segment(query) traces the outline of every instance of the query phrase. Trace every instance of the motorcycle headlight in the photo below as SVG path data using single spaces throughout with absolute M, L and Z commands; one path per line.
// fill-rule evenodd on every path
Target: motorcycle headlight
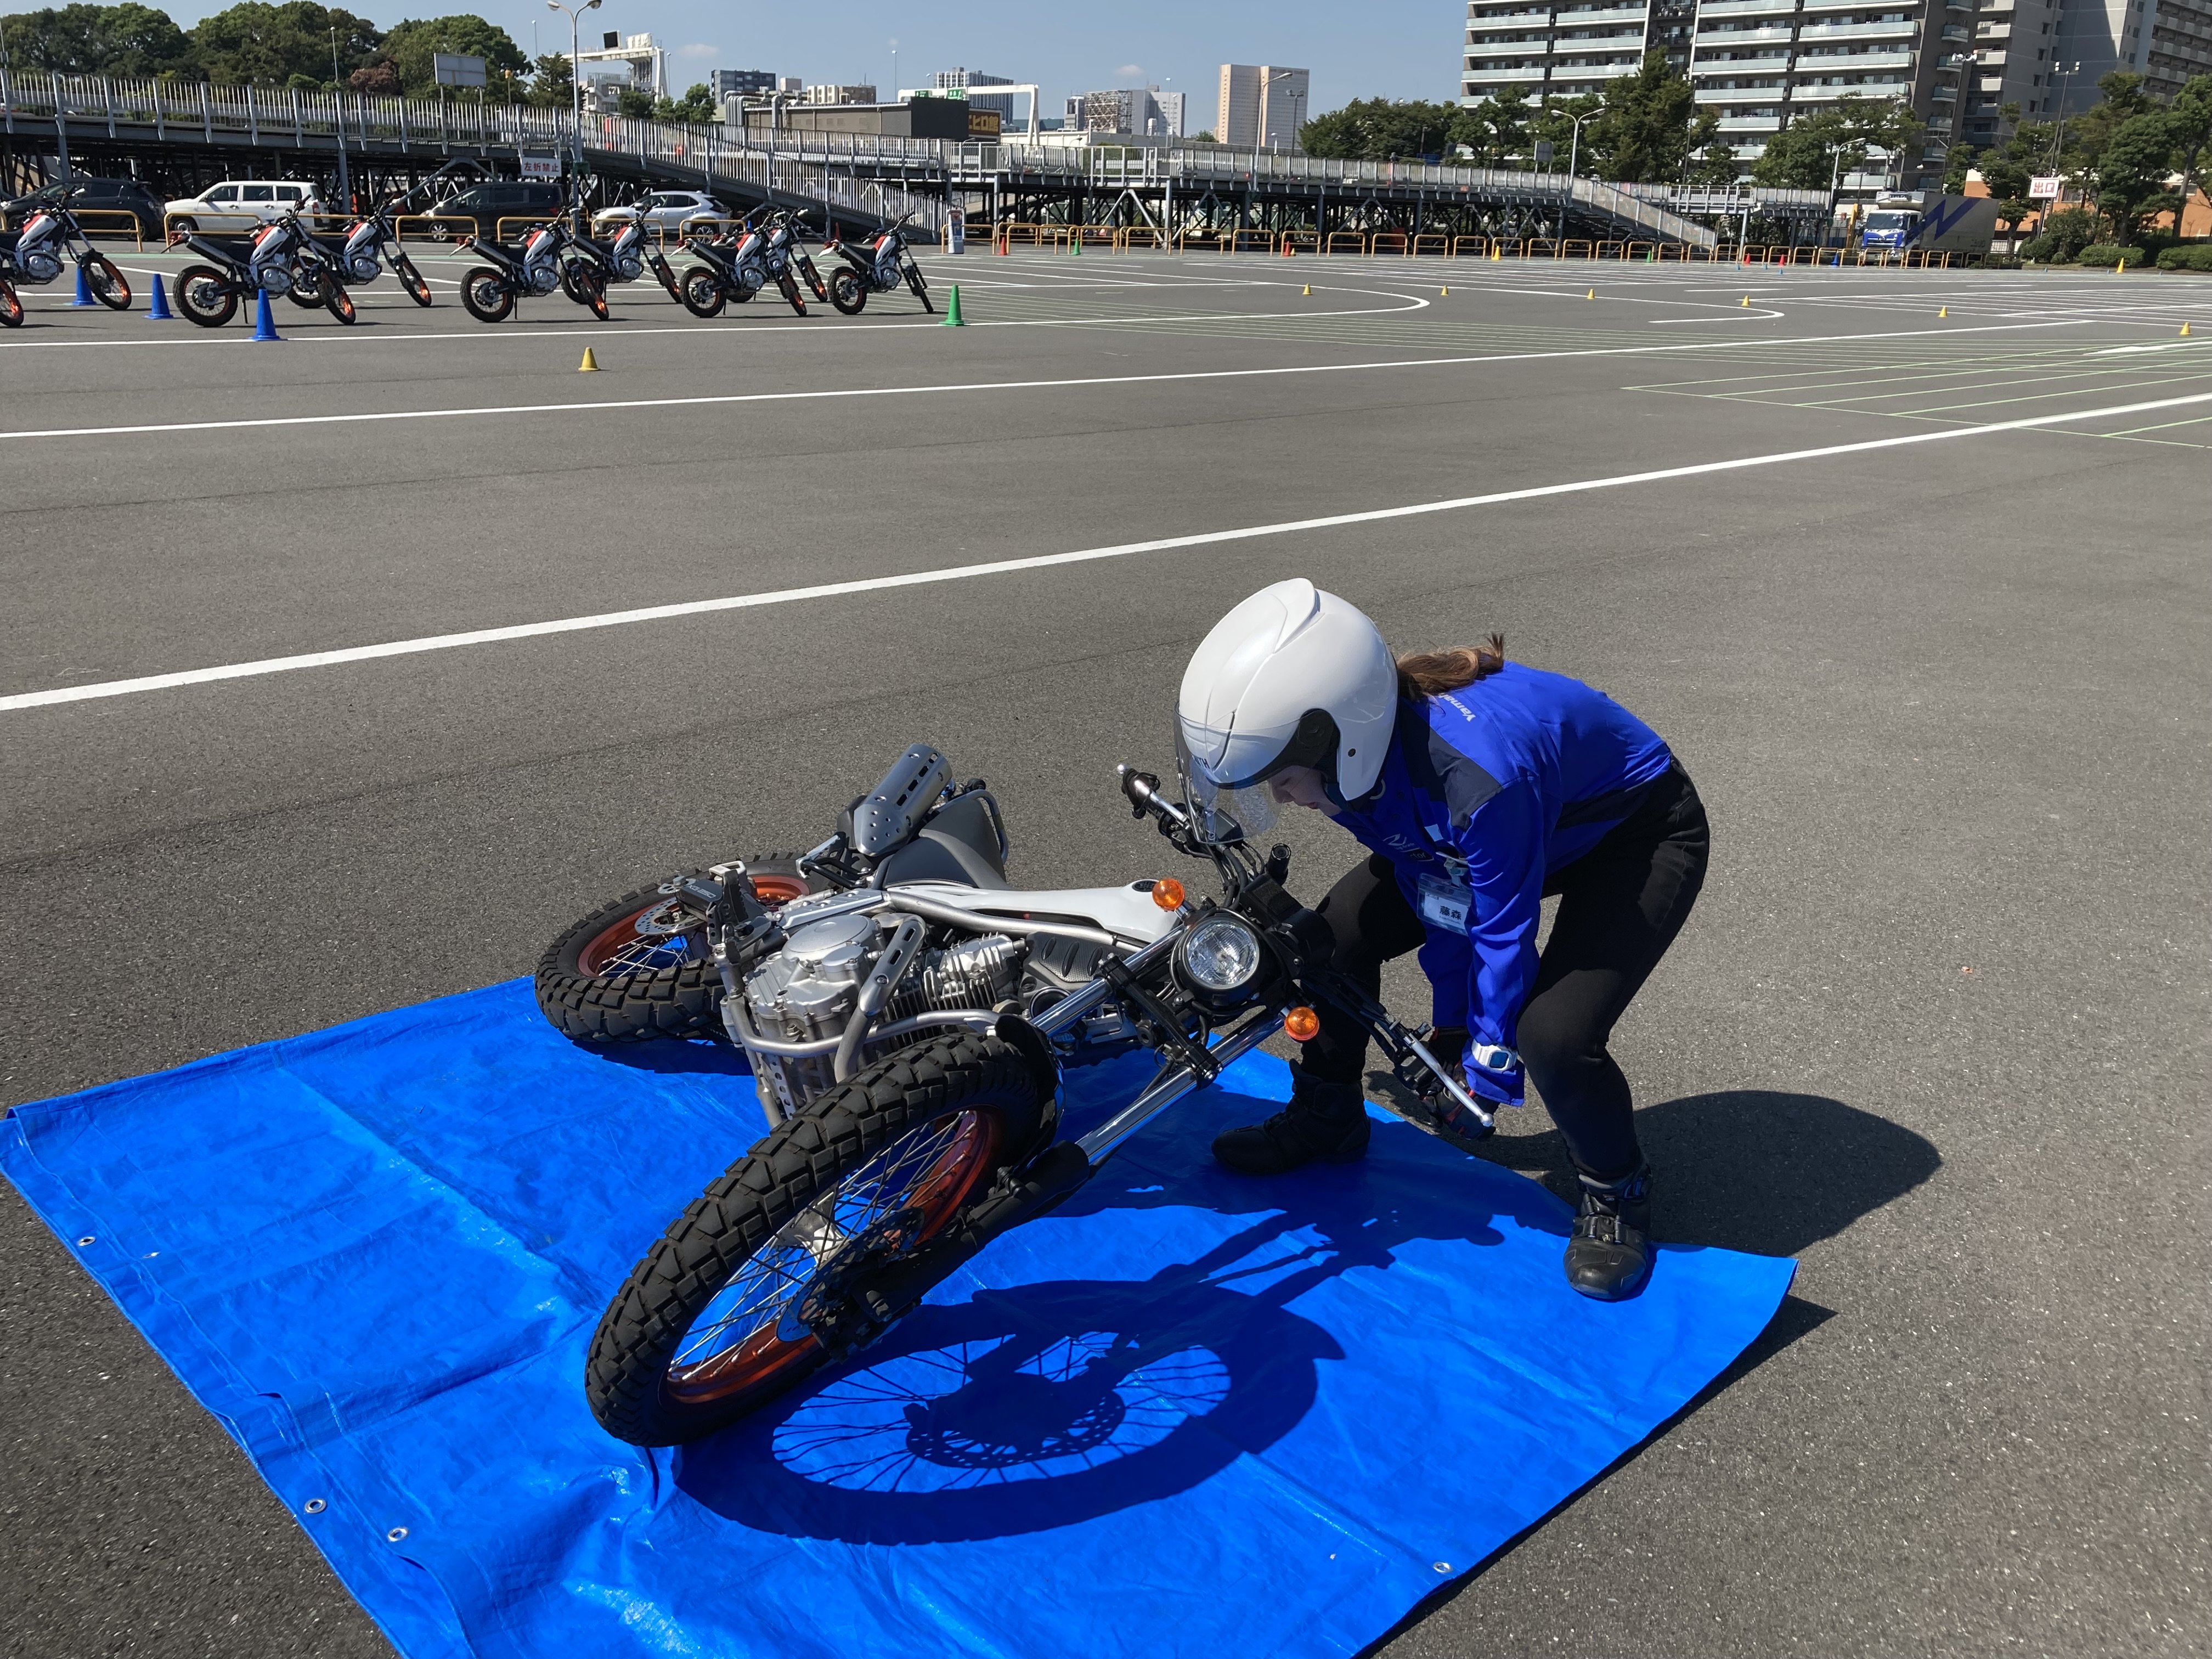
M 1180 949 L 1182 968 L 1194 987 L 1218 995 L 1244 989 L 1259 975 L 1264 959 L 1263 947 L 1255 931 L 1239 917 L 1225 913 L 1216 913 L 1199 921 L 1186 936 Z

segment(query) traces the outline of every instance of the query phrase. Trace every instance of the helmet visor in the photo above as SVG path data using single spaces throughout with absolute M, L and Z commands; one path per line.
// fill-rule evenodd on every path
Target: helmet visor
M 1277 820 L 1277 805 L 1265 779 L 1240 784 L 1219 782 L 1202 762 L 1192 755 L 1180 730 L 1177 735 L 1178 771 L 1185 804 L 1191 815 L 1198 841 L 1210 845 L 1228 845 L 1252 840 L 1273 828 Z

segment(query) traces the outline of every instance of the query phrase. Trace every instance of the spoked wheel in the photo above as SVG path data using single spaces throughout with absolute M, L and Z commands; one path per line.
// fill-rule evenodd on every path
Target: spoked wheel
M 779 289 L 797 315 L 804 316 L 807 314 L 805 304 L 796 279 L 787 270 L 778 278 Z
M 0 281 L 0 326 L 13 328 L 21 327 L 25 319 L 25 310 L 17 294 L 11 285 Z
M 967 1032 L 921 1043 L 868 1066 L 779 1126 L 707 1190 L 637 1267 L 602 1318 L 586 1363 L 586 1389 L 593 1413 L 612 1435 L 642 1446 L 692 1441 L 752 1411 L 834 1357 L 806 1323 L 827 1312 L 842 1274 L 860 1261 L 890 1263 L 950 1231 L 1000 1169 L 1028 1155 L 1041 1133 L 1045 1109 L 1034 1073 L 1019 1053 L 994 1036 Z
M 474 317 L 484 323 L 497 323 L 506 319 L 514 307 L 514 292 L 500 273 L 489 267 L 477 267 L 467 270 L 461 280 L 461 297 L 465 308 Z
M 908 285 L 927 312 L 934 313 L 934 307 L 929 294 L 927 283 L 919 269 L 910 267 L 908 272 Z
M 599 320 L 606 320 L 611 313 L 606 300 L 604 277 L 595 271 L 580 271 L 577 274 L 575 298 Z
M 857 272 L 849 268 L 833 270 L 828 283 L 829 302 L 844 315 L 859 315 L 865 307 L 868 289 Z
M 806 284 L 819 301 L 827 301 L 829 296 L 826 286 L 810 257 L 802 256 L 797 263 Z
M 695 902 L 678 891 L 684 875 L 625 896 L 585 916 L 560 936 L 539 961 L 535 982 L 538 1004 L 551 1024 L 574 1041 L 597 1044 L 721 1033 L 717 1006 L 722 989 L 717 968 L 684 938 L 702 916 Z M 788 855 L 746 860 L 756 893 L 770 910 L 810 891 L 810 884 Z
M 357 312 L 354 302 L 346 289 L 334 278 L 326 278 L 325 282 L 325 304 L 331 314 L 343 324 L 350 326 L 357 322 Z
M 726 292 L 714 273 L 702 267 L 691 267 L 683 274 L 678 296 L 684 307 L 694 314 L 703 319 L 711 319 L 721 312 L 726 302 Z
M 392 258 L 392 265 L 403 289 L 418 307 L 428 307 L 434 301 L 430 286 L 405 255 L 395 252 Z
M 192 265 L 181 270 L 175 281 L 174 290 L 177 308 L 187 319 L 206 328 L 221 327 L 236 315 L 239 301 L 236 291 L 216 270 L 204 265 Z
M 131 288 L 120 270 L 103 255 L 94 252 L 88 255 L 82 265 L 90 291 L 100 303 L 113 310 L 123 311 L 129 307 L 132 296 Z
M 291 271 L 291 284 L 285 296 L 295 305 L 307 310 L 323 310 L 326 303 L 326 286 L 320 268 L 304 264 Z

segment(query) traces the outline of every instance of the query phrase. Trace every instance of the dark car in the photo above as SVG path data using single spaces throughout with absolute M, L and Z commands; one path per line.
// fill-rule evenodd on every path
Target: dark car
M 88 235 L 94 239 L 131 236 L 132 227 L 121 216 L 126 212 L 135 217 L 137 235 L 158 240 L 164 237 L 164 201 L 137 179 L 128 178 L 74 177 L 60 182 L 76 192 L 70 204 Z M 21 216 L 21 202 L 6 204 L 11 222 Z
M 510 221 L 504 228 L 510 236 L 522 229 L 522 222 L 543 221 L 557 216 L 566 208 L 566 192 L 558 182 L 496 180 L 472 185 L 429 210 L 441 220 L 467 219 L 474 221 L 474 234 L 491 239 L 500 235 L 500 221 Z M 455 227 L 456 234 L 468 234 L 465 228 Z

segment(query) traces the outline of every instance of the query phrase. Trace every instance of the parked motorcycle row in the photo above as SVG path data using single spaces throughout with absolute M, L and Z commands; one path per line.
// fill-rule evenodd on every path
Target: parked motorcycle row
M 935 307 L 901 221 L 859 246 L 833 236 L 822 251 L 837 258 L 826 279 L 804 245 L 802 216 L 786 210 L 764 210 L 711 234 L 684 235 L 677 251 L 696 260 L 679 273 L 644 234 L 644 220 L 633 217 L 602 238 L 577 230 L 580 210 L 533 225 L 515 240 L 466 237 L 456 246 L 480 260 L 461 276 L 462 305 L 477 320 L 495 324 L 512 315 L 520 299 L 560 292 L 603 320 L 609 316 L 608 289 L 650 275 L 694 315 L 709 319 L 772 288 L 801 316 L 809 294 L 848 316 L 860 313 L 871 295 L 908 288 L 928 312 Z M 328 313 L 349 326 L 358 319 L 349 289 L 376 280 L 388 267 L 410 300 L 426 308 L 434 302 L 430 286 L 404 252 L 395 224 L 403 198 L 394 195 L 338 234 L 319 233 L 293 211 L 245 234 L 221 234 L 180 225 L 167 243 L 198 257 L 173 279 L 177 312 L 200 327 L 219 328 L 238 314 L 241 304 L 264 294 Z M 20 231 L 0 232 L 0 326 L 20 327 L 26 314 L 16 289 L 55 283 L 73 260 L 89 294 L 111 309 L 127 310 L 133 295 L 123 271 L 92 246 L 70 205 L 77 191 L 58 184 L 26 198 L 29 214 Z
M 608 289 L 651 274 L 669 294 L 697 317 L 711 319 L 771 288 L 803 317 L 809 293 L 848 316 L 860 313 L 870 294 L 908 288 L 927 310 L 934 311 L 926 279 L 905 237 L 903 219 L 860 247 L 833 237 L 823 250 L 839 258 L 826 280 L 804 246 L 801 215 L 769 210 L 711 234 L 684 235 L 677 251 L 698 261 L 678 273 L 660 251 L 647 242 L 641 217 L 624 222 L 604 241 L 573 228 L 575 214 L 535 225 L 516 241 L 465 238 L 458 247 L 486 260 L 462 276 L 462 304 L 480 322 L 506 320 L 521 298 L 560 291 L 603 319 L 609 316 Z

